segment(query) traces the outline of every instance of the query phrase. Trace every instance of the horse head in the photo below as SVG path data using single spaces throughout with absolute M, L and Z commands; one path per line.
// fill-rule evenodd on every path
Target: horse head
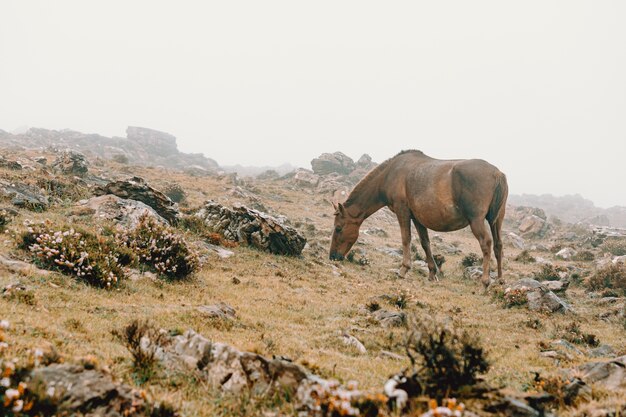
M 333 203 L 335 210 L 335 215 L 334 228 L 331 243 L 329 259 L 334 260 L 343 260 L 358 238 L 360 225 L 362 221 L 357 218 L 351 217 L 345 208 L 342 203 Z

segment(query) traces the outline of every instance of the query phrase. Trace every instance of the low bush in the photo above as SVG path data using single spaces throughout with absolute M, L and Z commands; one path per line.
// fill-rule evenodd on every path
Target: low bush
M 564 267 L 557 266 L 550 264 L 542 264 L 540 271 L 533 272 L 534 278 L 539 281 L 557 281 L 561 279 L 560 273 L 568 271 Z
M 478 375 L 488 371 L 489 365 L 483 348 L 478 338 L 452 325 L 447 325 L 429 317 L 417 321 L 414 316 L 410 321 L 408 334 L 405 347 L 408 356 L 415 370 L 417 378 L 422 384 L 422 393 L 440 400 L 451 395 L 457 395 L 462 387 L 471 386 L 478 382 Z
M 619 264 L 611 264 L 595 272 L 587 281 L 586 285 L 589 291 L 599 291 L 607 289 L 610 289 L 620 293 L 626 296 L 626 265 L 618 263 Z
M 110 288 L 115 286 L 127 276 L 119 257 L 120 252 L 114 239 L 98 235 L 66 225 L 55 225 L 48 221 L 46 222 L 27 225 L 27 230 L 18 237 L 18 247 L 31 253 L 37 264 L 47 269 L 58 271 L 66 274 L 73 275 L 94 286 Z
M 615 256 L 621 256 L 626 255 L 626 239 L 612 238 L 606 240 L 602 245 L 603 250 L 610 253 Z
M 164 190 L 164 194 L 171 200 L 176 203 L 180 203 L 186 200 L 187 194 L 183 188 L 179 184 L 175 183 L 171 183 L 166 186 Z
M 526 264 L 536 262 L 536 259 L 530 254 L 528 250 L 524 250 L 518 254 L 515 259 L 515 261 Z
M 136 255 L 139 262 L 153 269 L 159 274 L 172 279 L 180 279 L 186 277 L 195 271 L 199 266 L 199 259 L 197 255 L 189 246 L 183 236 L 179 234 L 171 227 L 160 223 L 150 215 L 145 215 L 140 218 L 138 225 L 134 229 L 121 233 L 117 237 L 120 244 L 132 250 Z
M 470 253 L 463 258 L 461 262 L 463 267 L 469 267 L 479 265 L 482 263 L 482 259 L 476 254 L 474 253 Z

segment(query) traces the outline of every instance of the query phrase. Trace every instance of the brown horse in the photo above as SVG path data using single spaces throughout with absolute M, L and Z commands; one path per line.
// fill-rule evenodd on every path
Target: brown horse
M 344 204 L 335 204 L 335 220 L 330 252 L 330 260 L 342 260 L 357 240 L 360 226 L 365 219 L 384 206 L 389 207 L 397 216 L 401 231 L 403 251 L 403 262 L 398 274 L 403 278 L 410 268 L 411 220 L 416 227 L 428 265 L 430 279 L 435 279 L 439 272 L 431 251 L 427 229 L 444 232 L 458 230 L 468 225 L 479 242 L 483 256 L 483 271 L 482 282 L 487 287 L 490 282 L 490 257 L 492 242 L 497 261 L 498 277 L 502 278 L 502 250 L 501 229 L 508 192 L 508 187 L 505 175 L 492 165 L 482 160 L 440 160 L 429 157 L 420 151 L 411 150 L 401 152 L 372 170 L 367 176 L 358 183 Z M 491 235 L 486 228 L 485 218 L 490 226 Z

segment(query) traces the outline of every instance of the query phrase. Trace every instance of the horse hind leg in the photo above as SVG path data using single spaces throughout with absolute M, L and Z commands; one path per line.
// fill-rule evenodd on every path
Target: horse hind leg
M 491 233 L 493 238 L 494 250 L 494 254 L 497 260 L 498 278 L 501 279 L 502 277 L 502 270 L 503 248 L 502 239 L 501 234 L 502 218 L 498 217 L 498 218 L 491 222 L 490 223 Z
M 429 271 L 429 280 L 438 280 L 438 278 L 441 274 L 434 259 L 431 249 L 428 231 L 425 226 L 424 226 L 415 219 L 413 219 L 414 224 L 416 228 L 420 239 L 420 243 L 425 253 L 426 261 L 428 265 Z
M 492 238 L 485 225 L 485 220 L 482 218 L 479 219 L 475 219 L 470 222 L 470 227 L 474 235 L 479 242 L 483 256 L 483 269 L 482 282 L 486 289 L 490 283 L 490 264 L 491 254 Z

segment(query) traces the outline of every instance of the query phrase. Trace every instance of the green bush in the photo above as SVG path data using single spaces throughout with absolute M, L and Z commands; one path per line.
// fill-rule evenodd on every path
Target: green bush
M 626 264 L 611 264 L 595 272 L 587 281 L 587 288 L 591 291 L 598 291 L 606 289 L 611 289 L 621 293 L 626 296 Z
M 565 268 L 557 266 L 550 264 L 542 264 L 540 271 L 534 272 L 534 278 L 539 281 L 557 281 L 561 279 L 560 274 L 562 272 L 568 272 Z
M 18 247 L 31 253 L 37 263 L 44 268 L 75 276 L 91 285 L 109 288 L 115 286 L 127 276 L 119 257 L 120 252 L 115 241 L 111 238 L 98 235 L 66 225 L 55 225 L 48 221 L 43 223 L 29 224 L 27 229 L 18 239 Z
M 176 203 L 180 203 L 186 200 L 187 194 L 183 188 L 178 184 L 172 183 L 168 184 L 164 190 L 164 194 L 171 200 Z
M 193 273 L 199 267 L 199 260 L 197 255 L 189 246 L 183 237 L 171 227 L 160 223 L 150 215 L 145 215 L 140 218 L 138 225 L 133 229 L 118 235 L 120 244 L 132 250 L 138 258 L 139 262 L 153 269 L 159 274 L 172 279 L 181 279 Z
M 626 239 L 611 238 L 606 240 L 602 245 L 602 249 L 610 253 L 615 256 L 621 256 L 626 255 Z
M 469 267 L 479 265 L 481 264 L 482 260 L 478 255 L 474 253 L 470 253 L 463 258 L 461 263 L 463 267 Z
M 515 259 L 515 261 L 520 262 L 525 264 L 532 263 L 536 262 L 536 259 L 530 254 L 528 250 L 524 250 L 518 254 Z

